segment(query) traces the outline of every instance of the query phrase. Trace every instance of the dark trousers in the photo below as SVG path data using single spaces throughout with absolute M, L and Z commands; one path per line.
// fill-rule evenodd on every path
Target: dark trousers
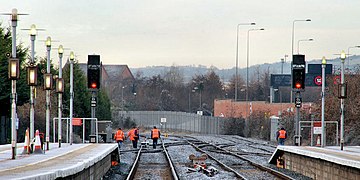
M 286 138 L 279 138 L 279 145 L 284 145 L 285 139 Z
M 132 142 L 133 146 L 133 148 L 137 148 L 137 140 L 133 140 Z
M 119 140 L 118 140 L 117 139 L 118 146 L 120 149 L 123 141 Z
M 151 139 L 153 140 L 153 149 L 156 149 L 158 138 Z

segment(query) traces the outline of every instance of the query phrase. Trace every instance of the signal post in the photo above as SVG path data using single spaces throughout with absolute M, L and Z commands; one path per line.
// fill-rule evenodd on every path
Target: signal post
M 100 61 L 100 55 L 88 55 L 87 73 L 88 83 L 88 87 L 91 92 L 92 95 L 91 100 L 91 119 L 92 117 L 91 124 L 91 135 L 95 135 L 95 122 L 93 118 L 95 118 L 96 114 L 97 98 L 97 92 L 100 88 L 101 78 L 101 71 L 102 65 Z
M 295 93 L 296 93 L 295 100 L 296 113 L 295 120 L 294 124 L 295 128 L 294 144 L 300 147 L 301 139 L 299 127 L 300 115 L 300 109 L 302 105 L 302 103 L 301 92 L 305 91 L 305 65 L 306 67 L 305 59 L 305 55 L 301 55 L 300 54 L 296 55 L 293 55 L 292 68 L 292 88 Z

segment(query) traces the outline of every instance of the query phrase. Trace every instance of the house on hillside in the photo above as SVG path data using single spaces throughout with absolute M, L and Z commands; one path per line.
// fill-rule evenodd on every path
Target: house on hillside
M 128 92 L 131 92 L 132 84 L 134 83 L 135 79 L 132 73 L 127 65 L 102 65 L 102 72 L 101 85 L 107 92 L 111 100 L 113 105 L 118 106 L 118 103 L 123 101 L 124 95 L 128 94 Z M 79 65 L 82 71 L 87 75 L 87 64 L 85 63 L 79 63 Z

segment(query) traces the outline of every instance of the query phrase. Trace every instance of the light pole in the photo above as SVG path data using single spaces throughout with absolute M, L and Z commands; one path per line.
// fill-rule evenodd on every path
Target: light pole
M 347 64 L 348 68 L 347 66 L 348 70 L 350 67 L 349 63 L 350 65 L 350 49 L 355 48 L 360 48 L 360 46 L 352 46 L 354 47 L 349 47 L 348 50 L 348 58 L 347 56 L 348 62 L 348 66 Z
M 304 39 L 298 40 L 297 49 L 297 54 L 299 54 L 299 46 L 301 41 L 313 41 L 313 39 L 311 38 L 307 39 Z
M 48 36 L 46 41 L 47 55 L 47 70 L 45 75 L 44 73 L 44 85 L 46 92 L 46 142 L 47 150 L 49 150 L 49 144 L 50 126 L 50 91 L 52 88 L 52 75 L 50 71 L 50 60 L 51 42 L 51 38 L 49 37 Z
M 281 64 L 282 62 L 281 67 L 281 74 L 283 74 L 283 66 L 286 61 L 286 58 L 289 56 L 285 54 L 283 59 L 282 57 L 281 59 Z
M 16 57 L 16 29 L 18 17 L 17 9 L 12 9 L 11 17 L 12 27 L 12 59 L 14 59 L 14 61 L 12 64 L 9 60 L 9 77 L 11 80 L 11 123 L 12 151 L 12 159 L 16 159 L 16 145 L 17 141 L 16 124 L 16 96 L 16 81 L 19 77 L 19 61 Z
M 70 121 L 70 131 L 69 129 L 70 133 L 70 145 L 72 145 L 73 139 L 73 129 L 72 125 L 73 111 L 73 99 L 74 95 L 73 90 L 73 68 L 74 58 L 74 54 L 72 50 L 70 53 L 70 117 L 69 115 Z
M 322 102 L 321 111 L 321 125 L 322 129 L 321 138 L 321 147 L 325 147 L 325 132 L 326 134 L 325 127 L 325 87 L 326 79 L 325 74 L 326 64 L 326 60 L 324 56 L 322 59 L 322 87 L 321 98 Z
M 58 94 L 58 138 L 59 148 L 61 147 L 62 135 L 62 128 L 61 124 L 62 114 L 62 94 L 64 91 L 64 83 L 62 77 L 62 59 L 64 50 L 62 45 L 60 45 L 58 49 L 59 63 L 59 76 L 56 83 L 57 87 L 56 90 Z
M 122 111 L 124 111 L 124 92 L 123 94 L 124 88 L 127 86 L 122 86 L 122 90 L 121 99 Z
M 256 25 L 256 23 L 239 23 L 237 26 L 236 47 L 236 70 L 235 77 L 236 75 L 235 79 L 236 83 L 235 81 L 235 102 L 237 101 L 237 97 L 238 81 L 238 41 L 239 37 L 238 39 L 239 31 L 239 26 L 244 25 Z
M 308 22 L 312 20 L 310 19 L 306 19 L 304 20 L 295 20 L 293 21 L 292 30 L 292 51 L 291 55 L 293 59 L 294 52 L 293 54 L 294 48 L 294 36 L 295 26 L 295 22 L 305 22 L 303 21 Z M 293 93 L 291 89 L 290 96 L 290 103 L 292 103 L 292 95 Z M 291 85 L 290 90 L 292 87 L 292 82 Z
M 344 79 L 345 78 L 344 71 L 344 64 L 346 57 L 346 55 L 344 51 L 342 51 L 341 54 L 340 58 L 341 60 L 341 84 L 339 90 L 340 90 L 341 106 L 341 120 L 340 124 L 341 128 L 340 137 L 341 135 L 340 142 L 341 150 L 343 150 L 344 142 L 344 102 L 346 95 L 346 87 L 344 83 L 345 82 Z
M 246 66 L 247 64 L 246 73 L 246 101 L 247 105 L 246 112 L 246 117 L 250 115 L 248 113 L 249 109 L 249 105 L 248 102 L 249 104 L 248 93 L 248 88 L 249 84 L 248 86 L 249 81 L 248 76 L 249 78 L 249 35 L 251 31 L 261 31 L 266 29 L 262 28 L 259 28 L 261 29 L 249 29 L 247 33 L 247 61 Z
M 37 84 L 35 81 L 35 84 L 31 86 L 30 87 L 30 139 L 33 139 L 34 137 L 34 102 L 35 96 L 34 98 L 34 93 L 35 85 Z M 35 63 L 35 44 L 36 34 L 37 32 L 35 24 L 31 25 L 30 33 L 31 45 L 31 59 L 30 64 L 34 65 Z M 35 72 L 35 77 L 37 77 L 37 75 Z

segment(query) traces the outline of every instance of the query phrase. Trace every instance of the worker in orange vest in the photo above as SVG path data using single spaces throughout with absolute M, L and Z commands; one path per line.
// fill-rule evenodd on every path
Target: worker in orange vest
M 124 133 L 121 129 L 122 128 L 118 128 L 117 132 L 115 133 L 114 138 L 118 144 L 118 147 L 121 148 L 122 142 L 123 142 L 125 138 Z
M 277 140 L 279 143 L 279 145 L 284 145 L 285 140 L 287 137 L 287 133 L 283 127 L 277 132 Z
M 156 127 L 155 125 L 151 131 L 151 137 L 153 141 L 153 149 L 156 149 L 156 145 L 157 145 L 158 138 L 160 138 L 160 132 Z
M 138 134 L 138 128 L 134 127 L 132 128 L 134 129 L 129 130 L 128 135 L 129 139 L 132 141 L 133 147 L 133 148 L 137 148 L 137 143 L 139 135 Z

